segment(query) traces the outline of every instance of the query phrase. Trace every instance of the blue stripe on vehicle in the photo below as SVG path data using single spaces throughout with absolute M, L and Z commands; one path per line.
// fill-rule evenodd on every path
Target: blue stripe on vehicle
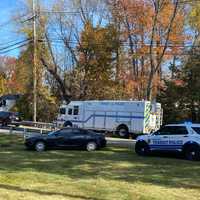
M 167 149 L 165 150 L 174 149 L 181 149 L 182 147 L 182 145 L 150 145 L 150 149 Z
M 71 120 L 71 122 L 81 123 L 85 123 L 91 119 L 91 118 L 96 117 L 101 117 L 114 118 L 118 118 L 133 119 L 144 119 L 144 117 L 142 116 L 129 116 L 115 115 L 100 115 L 94 114 L 90 116 L 85 120 Z
M 150 145 L 150 147 L 170 147 L 179 146 L 183 146 L 181 145 Z

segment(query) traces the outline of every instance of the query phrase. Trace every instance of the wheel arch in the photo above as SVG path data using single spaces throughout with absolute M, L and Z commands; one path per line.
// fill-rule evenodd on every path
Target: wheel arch
M 129 128 L 127 124 L 123 123 L 119 124 L 118 124 L 116 128 L 116 131 L 120 130 L 120 128 L 125 128 L 129 133 Z
M 182 149 L 183 153 L 186 149 L 187 148 L 190 146 L 195 146 L 199 148 L 200 148 L 200 146 L 197 142 L 191 141 L 186 142 L 183 146 Z
M 145 140 L 141 139 L 140 139 L 136 141 L 136 144 L 142 143 L 148 145 L 149 147 L 149 145 Z
M 43 142 L 46 146 L 47 144 L 47 142 L 43 139 L 38 139 L 34 141 L 34 145 L 36 145 L 36 143 L 41 142 Z
M 73 123 L 72 122 L 68 120 L 69 121 L 65 121 L 63 125 L 65 127 L 69 126 L 70 127 L 74 126 L 73 125 Z

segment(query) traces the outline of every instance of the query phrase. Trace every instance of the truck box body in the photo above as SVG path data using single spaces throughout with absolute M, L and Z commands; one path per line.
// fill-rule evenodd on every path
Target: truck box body
M 119 126 L 123 125 L 127 127 L 129 132 L 136 133 L 147 133 L 152 130 L 156 130 L 159 129 L 162 122 L 162 111 L 161 106 L 158 102 L 153 105 L 148 101 L 73 101 L 67 105 L 63 104 L 60 108 L 60 113 L 58 117 L 58 121 L 57 122 L 61 124 L 68 123 L 78 127 L 96 130 L 116 131 Z

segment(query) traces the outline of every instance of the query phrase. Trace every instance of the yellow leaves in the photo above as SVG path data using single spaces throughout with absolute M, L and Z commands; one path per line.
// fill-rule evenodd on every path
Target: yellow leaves
M 0 92 L 1 96 L 3 94 L 5 94 L 6 90 L 6 80 L 4 76 L 0 74 Z
M 200 3 L 195 3 L 195 5 L 193 5 L 192 9 L 189 16 L 189 22 L 192 27 L 199 31 L 200 29 Z

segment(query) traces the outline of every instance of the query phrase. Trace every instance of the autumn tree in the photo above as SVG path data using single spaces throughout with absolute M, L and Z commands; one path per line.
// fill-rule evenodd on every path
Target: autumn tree
M 57 3 L 52 7 L 51 11 L 51 15 L 48 19 L 48 27 L 46 27 L 44 41 L 47 44 L 50 57 L 47 58 L 41 54 L 40 59 L 43 65 L 46 69 L 51 75 L 54 79 L 57 84 L 62 97 L 65 102 L 69 103 L 72 99 L 83 98 L 84 91 L 85 90 L 81 88 L 86 88 L 81 80 L 83 75 L 81 74 L 79 68 L 80 64 L 79 53 L 80 49 L 77 46 L 81 47 L 82 41 L 81 42 L 82 32 L 86 24 L 90 22 L 93 27 L 94 23 L 96 27 L 101 25 L 104 12 L 98 12 L 98 8 L 102 6 L 103 1 L 95 0 L 77 0 L 73 1 L 64 1 Z M 69 14 L 75 9 L 75 13 Z M 99 73 L 97 69 L 95 73 Z M 64 14 L 68 12 L 68 14 Z
M 1 95 L 10 93 L 14 92 L 16 87 L 17 87 L 17 84 L 15 80 L 15 75 L 16 59 L 12 57 L 2 56 L 0 58 L 0 93 Z
M 79 62 L 78 69 L 81 71 L 83 79 L 82 80 L 82 94 L 85 99 L 111 99 L 116 97 L 116 88 L 118 83 L 115 80 L 115 75 L 116 71 L 113 70 L 113 65 L 116 59 L 116 51 L 119 45 L 118 36 L 117 38 L 118 33 L 112 25 L 109 25 L 105 27 L 93 27 L 91 23 L 89 22 L 85 24 L 84 30 L 81 34 L 81 42 L 78 48 L 79 54 Z
M 21 94 L 23 96 L 17 104 L 16 110 L 22 113 L 23 117 L 26 119 L 32 120 L 33 112 L 33 86 L 34 78 L 33 74 L 34 64 L 34 47 L 37 51 L 36 58 L 37 58 L 36 63 L 36 70 L 37 76 L 36 80 L 37 84 L 37 121 L 52 121 L 55 117 L 57 109 L 57 99 L 51 91 L 51 86 L 47 84 L 46 79 L 46 75 L 48 73 L 43 66 L 39 58 L 41 54 L 47 58 L 48 58 L 49 53 L 45 43 L 40 42 L 39 38 L 40 39 L 44 37 L 44 31 L 46 19 L 42 18 L 40 19 L 44 26 L 39 26 L 39 22 L 37 19 L 37 31 L 38 39 L 35 47 L 32 40 L 33 36 L 32 18 L 24 21 L 17 21 L 17 23 L 20 33 L 30 41 L 26 46 L 22 48 L 18 59 L 17 60 L 15 72 L 15 80 L 17 85 L 16 92 Z M 28 13 L 32 9 L 30 1 L 29 3 L 28 1 L 26 9 Z M 36 11 L 39 12 L 39 6 Z
M 132 94 L 133 93 L 132 97 L 139 99 L 152 99 L 156 97 L 157 91 L 161 84 L 162 72 L 162 65 L 165 61 L 170 59 L 170 55 L 179 53 L 181 49 L 180 47 L 184 39 L 183 30 L 184 20 L 182 11 L 179 7 L 179 1 L 161 0 L 150 1 L 126 0 L 121 0 L 113 1 L 109 1 L 114 21 L 118 21 L 119 27 L 122 33 L 121 40 L 125 44 L 125 48 L 127 51 L 128 67 L 126 71 L 128 81 L 127 86 L 133 86 Z

